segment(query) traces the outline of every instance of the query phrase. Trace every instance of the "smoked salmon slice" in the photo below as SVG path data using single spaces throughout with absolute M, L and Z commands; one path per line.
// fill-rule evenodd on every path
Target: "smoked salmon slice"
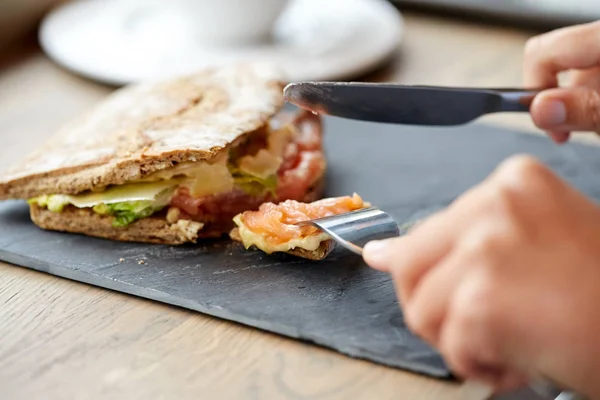
M 237 227 L 230 234 L 232 239 L 242 242 L 247 249 L 254 246 L 268 254 L 276 252 L 284 252 L 315 260 L 325 258 L 329 253 L 333 246 L 330 236 L 311 225 L 297 226 L 299 222 L 336 215 L 369 207 L 371 206 L 356 193 L 351 196 L 347 196 L 327 198 L 310 203 L 306 203 L 290 200 L 279 203 L 264 203 L 255 211 L 246 211 L 235 216 L 233 220 Z

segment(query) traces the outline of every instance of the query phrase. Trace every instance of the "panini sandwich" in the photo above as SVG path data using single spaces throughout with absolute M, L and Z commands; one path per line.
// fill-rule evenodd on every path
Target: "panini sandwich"
M 245 64 L 211 69 L 165 81 L 137 84 L 117 90 L 94 108 L 65 126 L 36 151 L 0 178 L 0 200 L 25 199 L 29 201 L 31 220 L 43 229 L 77 233 L 116 240 L 172 244 L 179 244 L 227 234 L 234 226 L 233 217 L 245 211 L 256 209 L 264 202 L 278 203 L 285 200 L 314 201 L 321 196 L 326 163 L 322 147 L 322 130 L 320 118 L 307 112 L 283 113 L 282 78 L 277 70 L 262 64 Z

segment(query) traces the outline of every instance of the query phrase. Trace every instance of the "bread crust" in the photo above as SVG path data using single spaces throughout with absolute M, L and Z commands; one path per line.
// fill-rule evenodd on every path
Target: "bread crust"
M 194 162 L 211 159 L 246 136 L 264 127 L 283 105 L 282 76 L 277 69 L 261 64 L 240 64 L 221 68 L 207 69 L 195 74 L 164 81 L 133 85 L 117 90 L 89 111 L 69 123 L 37 150 L 0 178 L 0 199 L 26 199 L 49 193 L 76 194 L 89 190 L 139 180 L 154 172 L 161 171 L 181 163 Z

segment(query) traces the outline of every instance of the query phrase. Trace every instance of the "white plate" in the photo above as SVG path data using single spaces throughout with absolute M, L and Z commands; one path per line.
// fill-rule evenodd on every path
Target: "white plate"
M 110 84 L 121 85 L 143 80 L 160 78 L 193 71 L 204 67 L 248 60 L 274 62 L 285 70 L 289 80 L 336 80 L 351 79 L 368 72 L 386 60 L 399 48 L 403 31 L 403 19 L 397 9 L 384 0 L 295 0 L 277 22 L 271 43 L 248 46 L 212 48 L 195 39 L 188 29 L 193 16 L 176 11 L 165 1 L 155 2 L 112 0 L 77 0 L 57 8 L 46 17 L 40 28 L 40 43 L 50 57 L 63 66 L 86 77 Z

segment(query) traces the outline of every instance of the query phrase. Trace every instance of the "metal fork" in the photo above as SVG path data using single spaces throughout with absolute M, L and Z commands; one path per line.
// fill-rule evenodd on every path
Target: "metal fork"
M 388 214 L 374 207 L 363 209 L 342 214 L 301 222 L 296 225 L 312 225 L 328 234 L 338 244 L 350 251 L 358 255 L 362 255 L 364 246 L 368 241 L 395 237 L 400 235 L 400 230 L 398 225 L 394 219 Z
M 375 207 L 370 207 L 364 209 L 322 218 L 300 222 L 296 225 L 311 225 L 325 232 L 338 244 L 358 255 L 362 256 L 364 244 L 372 240 L 379 240 L 400 236 L 401 226 L 387 213 Z M 528 386 L 543 399 L 566 400 L 586 400 L 573 392 L 560 390 L 552 383 L 544 379 L 539 379 Z M 488 399 L 493 395 L 492 390 L 477 383 L 466 381 L 466 385 L 473 388 L 471 392 L 480 399 Z M 404 225 L 403 228 L 409 228 L 420 222 L 416 220 Z

